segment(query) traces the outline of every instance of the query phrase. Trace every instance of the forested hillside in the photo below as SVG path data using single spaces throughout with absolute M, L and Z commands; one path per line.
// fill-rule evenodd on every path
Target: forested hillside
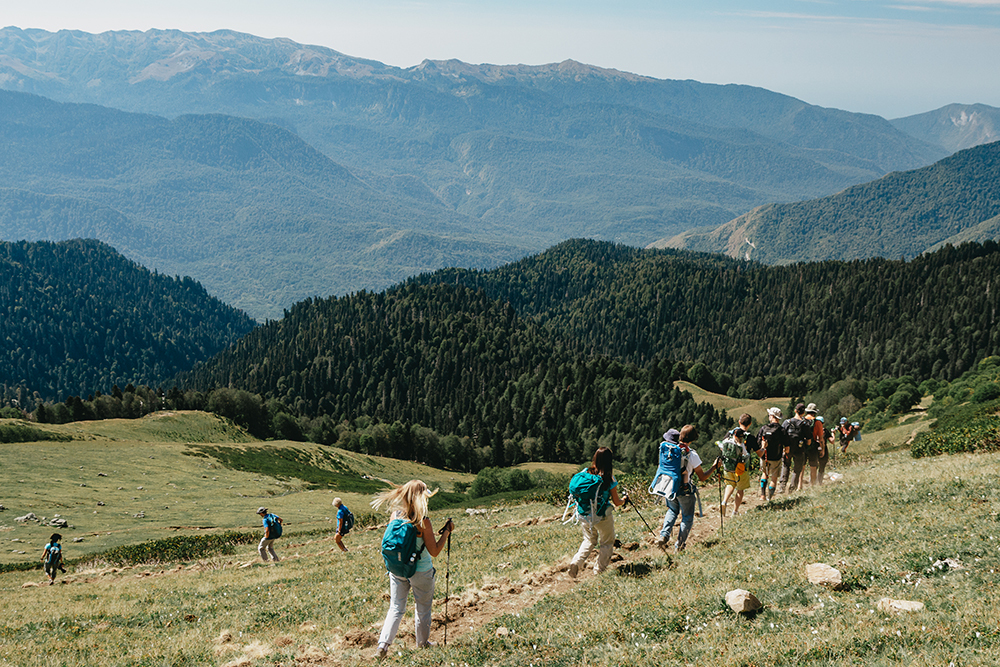
M 442 270 L 388 291 L 298 303 L 281 321 L 267 323 L 215 358 L 180 377 L 180 389 L 205 391 L 227 385 L 280 401 L 299 417 L 337 422 L 362 417 L 424 426 L 470 438 L 497 465 L 523 459 L 576 460 L 599 443 L 612 444 L 629 460 L 646 461 L 651 437 L 668 424 L 699 423 L 706 437 L 726 424 L 724 417 L 671 388 L 674 379 L 688 378 L 750 397 L 806 394 L 848 377 L 871 378 L 909 376 L 911 381 L 956 377 L 1000 346 L 996 322 L 1000 249 L 995 243 L 948 248 L 911 261 L 874 260 L 775 267 L 680 251 L 645 251 L 601 242 L 571 241 L 531 258 L 491 271 Z
M 654 245 L 724 253 L 734 257 L 749 254 L 753 259 L 768 263 L 838 259 L 846 260 L 873 257 L 911 257 L 943 244 L 1000 239 L 996 218 L 1000 213 L 1000 141 L 959 152 L 930 166 L 908 172 L 894 173 L 872 182 L 852 187 L 832 196 L 803 202 L 767 205 L 749 212 L 708 233 L 688 233 Z
M 995 284 L 1000 276 L 1000 246 L 992 242 L 951 247 L 907 261 L 878 259 L 847 262 L 828 261 L 775 267 L 717 256 L 670 250 L 653 251 L 585 241 L 570 241 L 541 254 L 492 271 L 444 271 L 419 277 L 414 282 L 469 285 L 510 303 L 520 313 L 539 322 L 546 331 L 590 354 L 604 354 L 641 364 L 657 356 L 704 363 L 731 376 L 738 383 L 761 377 L 816 373 L 825 375 L 829 383 L 848 376 L 872 378 L 910 374 L 917 378 L 953 379 L 1000 347 L 997 318 L 1000 295 Z M 775 391 L 771 395 L 802 393 Z
M 17 399 L 22 407 L 30 408 L 36 394 L 42 398 L 60 400 L 72 394 L 90 394 L 141 382 L 154 386 L 208 358 L 250 331 L 254 325 L 249 317 L 208 295 L 203 287 L 189 278 L 172 278 L 146 270 L 100 242 L 76 240 L 57 243 L 41 242 L 0 243 L 0 384 L 3 400 Z
M 417 424 L 471 439 L 467 460 L 458 462 L 445 452 L 430 454 L 467 469 L 532 460 L 578 461 L 601 444 L 614 445 L 624 459 L 644 463 L 665 423 L 699 423 L 705 440 L 728 422 L 724 415 L 672 387 L 673 363 L 661 359 L 642 368 L 603 356 L 584 355 L 516 313 L 515 309 L 478 291 L 458 287 L 409 285 L 380 294 L 362 293 L 348 297 L 309 301 L 296 305 L 280 322 L 269 322 L 209 362 L 180 377 L 182 389 L 206 390 L 227 384 L 279 400 L 300 414 L 327 420 L 329 433 L 340 420 L 363 416 L 387 423 Z M 391 456 L 406 455 L 406 451 L 379 452 Z

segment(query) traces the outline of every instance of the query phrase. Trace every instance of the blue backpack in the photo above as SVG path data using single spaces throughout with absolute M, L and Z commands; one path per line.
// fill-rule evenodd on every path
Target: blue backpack
M 47 548 L 47 555 L 46 564 L 54 568 L 59 566 L 61 562 L 61 546 L 57 543 L 50 543 Z
M 569 484 L 569 498 L 567 504 L 567 511 L 575 502 L 576 508 L 575 516 L 571 520 L 584 520 L 592 522 L 604 517 L 608 504 L 608 497 L 601 493 L 602 485 L 604 481 L 602 477 L 591 473 L 584 469 L 572 477 Z
M 354 527 L 355 523 L 355 518 L 352 512 L 348 509 L 344 518 L 343 523 L 343 534 L 345 535 Z
M 389 522 L 383 536 L 381 550 L 386 568 L 389 572 L 399 577 L 408 578 L 415 574 L 418 561 L 425 546 L 417 547 L 417 529 L 411 522 L 403 519 L 394 519 Z
M 264 518 L 264 525 L 268 527 L 268 534 L 269 538 L 274 539 L 280 538 L 282 535 L 282 525 L 276 515 L 269 513 Z
M 688 452 L 679 444 L 674 442 L 662 441 L 659 448 L 659 460 L 657 472 L 649 488 L 648 493 L 672 500 L 678 495 L 685 495 L 691 492 L 690 486 L 684 481 L 689 458 Z

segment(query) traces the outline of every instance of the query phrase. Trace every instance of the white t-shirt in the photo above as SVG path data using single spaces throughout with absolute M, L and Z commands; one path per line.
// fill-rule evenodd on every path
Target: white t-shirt
M 689 480 L 693 479 L 693 471 L 701 465 L 702 461 L 697 453 L 694 449 L 690 449 L 688 456 L 688 464 L 686 472 L 687 479 Z

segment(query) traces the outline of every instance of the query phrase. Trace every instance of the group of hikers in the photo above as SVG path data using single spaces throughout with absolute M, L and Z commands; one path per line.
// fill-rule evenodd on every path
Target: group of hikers
M 837 439 L 842 453 L 858 435 L 860 424 L 841 419 L 836 429 L 827 428 L 815 405 L 798 404 L 792 417 L 783 421 L 779 407 L 767 409 L 768 422 L 751 434 L 752 418 L 746 413 L 718 445 L 721 451 L 707 470 L 693 444 L 699 436 L 694 424 L 665 431 L 658 452 L 658 468 L 647 492 L 662 498 L 667 507 L 656 544 L 666 550 L 675 524 L 681 519 L 673 552 L 683 552 L 692 527 L 698 495 L 697 484 L 719 471 L 726 488 L 719 507 L 723 517 L 732 499 L 734 515 L 738 514 L 746 490 L 750 488 L 752 453 L 760 460 L 760 497 L 763 502 L 778 494 L 799 490 L 803 484 L 805 464 L 809 464 L 810 484 L 821 484 L 832 446 Z M 382 554 L 389 577 L 390 604 L 379 637 L 375 658 L 384 658 L 396 636 L 411 590 L 415 601 L 415 635 L 417 647 L 428 647 L 435 580 L 434 558 L 445 548 L 455 527 L 450 518 L 436 534 L 428 515 L 428 499 L 434 495 L 423 481 L 413 480 L 378 494 L 370 504 L 375 511 L 384 507 L 392 514 L 382 539 Z M 615 542 L 613 507 L 628 509 L 629 496 L 620 494 L 613 472 L 613 453 L 608 447 L 598 447 L 589 466 L 570 478 L 568 511 L 575 504 L 573 519 L 582 526 L 582 543 L 568 565 L 568 574 L 575 578 L 596 549 L 595 574 L 601 573 L 609 566 Z M 280 560 L 273 545 L 280 536 L 285 521 L 262 506 L 257 511 L 265 529 L 257 549 L 263 562 Z M 354 516 L 339 497 L 332 501 L 337 510 L 335 542 L 342 551 L 348 551 L 343 539 L 354 525 Z M 42 557 L 51 583 L 55 582 L 56 570 L 62 569 L 60 535 L 54 533 Z
M 750 431 L 752 419 L 747 413 L 719 444 L 720 453 L 706 471 L 702 466 L 702 459 L 692 445 L 699 436 L 694 424 L 666 431 L 659 448 L 658 467 L 648 493 L 664 498 L 667 508 L 656 544 L 665 550 L 678 517 L 681 521 L 673 551 L 683 551 L 692 527 L 697 497 L 695 478 L 703 482 L 719 469 L 726 488 L 720 511 L 725 512 L 730 500 L 734 501 L 733 515 L 738 514 L 744 493 L 750 486 L 751 453 L 760 458 L 760 491 L 762 500 L 801 488 L 806 462 L 810 466 L 810 484 L 820 484 L 830 455 L 829 448 L 838 437 L 842 453 L 856 436 L 861 425 L 843 419 L 833 431 L 826 427 L 814 404 L 799 404 L 795 408 L 795 415 L 783 422 L 780 408 L 768 408 L 768 421 L 754 435 Z M 415 601 L 415 640 L 418 648 L 432 646 L 429 639 L 435 580 L 434 559 L 444 550 L 455 527 L 450 517 L 436 534 L 428 514 L 428 499 L 435 494 L 421 480 L 413 480 L 376 495 L 370 506 L 374 509 L 386 508 L 392 515 L 382 538 L 382 554 L 389 578 L 390 604 L 380 632 L 375 658 L 384 658 L 396 636 L 411 590 Z M 620 493 L 613 472 L 613 453 L 608 447 L 598 447 L 589 466 L 570 478 L 570 506 L 575 504 L 574 519 L 582 526 L 582 540 L 567 569 L 570 576 L 576 578 L 595 549 L 598 553 L 593 572 L 599 574 L 609 566 L 615 542 L 613 507 L 626 508 L 631 498 Z M 338 497 L 338 528 L 335 540 L 343 551 L 347 510 Z M 265 507 L 261 509 L 266 528 L 269 524 Z M 266 560 L 262 539 L 261 556 Z

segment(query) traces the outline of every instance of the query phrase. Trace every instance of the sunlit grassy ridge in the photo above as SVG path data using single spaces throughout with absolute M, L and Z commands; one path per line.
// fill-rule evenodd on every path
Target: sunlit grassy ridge
M 256 509 L 263 504 L 284 518 L 293 533 L 331 526 L 334 513 L 330 501 L 339 495 L 354 512 L 365 511 L 373 488 L 383 488 L 385 480 L 398 483 L 417 476 L 450 492 L 457 481 L 471 482 L 472 475 L 431 469 L 419 464 L 357 454 L 309 443 L 258 442 L 233 425 L 206 413 L 155 413 L 139 420 L 114 420 L 38 426 L 48 431 L 73 437 L 70 442 L 2 443 L 5 486 L 0 502 L 8 509 L 0 515 L 0 539 L 11 546 L 0 551 L 0 564 L 36 560 L 54 527 L 37 523 L 16 524 L 14 518 L 30 512 L 50 520 L 57 513 L 73 527 L 62 530 L 68 559 L 75 559 L 124 545 L 178 535 L 259 528 Z M 257 461 L 240 470 L 224 467 L 213 453 L 225 460 Z M 314 463 L 297 478 L 291 461 Z
M 458 511 L 431 513 L 436 526 L 452 513 L 458 526 L 452 540 L 451 557 L 439 555 L 435 618 L 442 617 L 446 572 L 450 572 L 452 624 L 447 648 L 437 622 L 431 636 L 440 646 L 422 652 L 413 650 L 412 613 L 405 619 L 390 664 L 439 665 L 634 665 L 657 664 L 761 665 L 993 665 L 1000 648 L 1000 613 L 992 603 L 1000 570 L 1000 495 L 996 482 L 999 453 L 913 459 L 901 447 L 912 425 L 905 425 L 896 438 L 865 437 L 850 465 L 840 460 L 844 481 L 784 498 L 725 522 L 725 534 L 697 541 L 678 557 L 646 547 L 618 550 L 623 559 L 598 578 L 587 573 L 574 583 L 560 569 L 579 545 L 579 529 L 552 520 L 562 509 L 538 503 L 468 516 Z M 351 553 L 341 555 L 329 534 L 281 538 L 277 550 L 284 560 L 276 566 L 258 565 L 254 544 L 238 546 L 235 554 L 115 570 L 98 565 L 73 567 L 61 587 L 21 587 L 45 579 L 40 572 L 0 574 L 0 590 L 8 604 L 0 634 L 0 659 L 16 664 L 228 665 L 367 664 L 388 602 L 386 577 L 377 548 L 382 531 L 361 529 L 346 537 Z M 189 461 L 205 489 L 198 501 L 226 506 L 226 487 L 239 475 L 178 451 L 168 459 L 177 466 Z M 286 502 L 284 517 L 306 525 L 295 511 L 327 511 L 332 490 L 292 491 L 268 503 Z M 807 582 L 804 567 L 819 561 L 841 569 L 847 589 L 834 592 Z M 735 587 L 750 590 L 765 604 L 753 618 L 738 617 L 725 606 L 724 594 Z M 646 528 L 632 512 L 616 514 L 617 533 L 625 546 L 642 541 Z M 892 616 L 877 609 L 883 597 L 924 602 L 925 611 Z M 239 472 L 260 489 L 286 482 Z M 663 509 L 645 504 L 642 515 L 656 526 Z M 146 446 L 159 464 L 174 445 Z M 424 471 L 444 487 L 453 473 Z M 959 569 L 933 565 L 947 557 L 961 564 Z M 0 532 L 5 543 L 26 528 Z M 249 527 L 257 517 L 243 517 L 244 498 L 237 513 Z M 86 546 L 67 541 L 67 556 Z M 359 471 L 367 456 L 349 455 Z M 59 474 L 79 469 L 64 459 Z M 711 512 L 699 525 L 718 522 Z M 413 464 L 384 461 L 386 468 Z
M 461 596 L 480 595 L 479 610 L 498 610 L 470 629 L 465 619 L 455 619 L 449 646 L 415 653 L 410 636 L 396 642 L 398 664 L 531 665 L 738 664 L 989 665 L 1000 648 L 1000 614 L 990 602 L 1000 568 L 1000 493 L 995 484 L 996 453 L 916 460 L 894 451 L 849 468 L 846 481 L 788 499 L 726 523 L 725 537 L 695 544 L 677 558 L 652 551 L 623 552 L 633 577 L 614 569 L 597 578 L 588 575 L 563 594 L 543 597 L 536 603 L 512 610 L 506 602 L 512 588 L 569 556 L 579 543 L 578 529 L 551 522 L 517 526 L 519 520 L 558 514 L 556 507 L 535 505 L 457 520 L 450 564 L 453 611 Z M 119 664 L 295 664 L 296 656 L 354 665 L 369 662 L 372 650 L 367 646 L 385 612 L 387 586 L 377 547 L 381 532 L 373 529 L 348 536 L 351 554 L 341 555 L 328 537 L 304 541 L 291 538 L 278 546 L 285 559 L 279 566 L 238 567 L 256 559 L 252 544 L 237 555 L 160 568 L 75 573 L 67 586 L 20 589 L 21 582 L 40 580 L 40 573 L 0 575 L 4 596 L 24 602 L 8 613 L 0 639 L 0 656 L 24 664 L 94 664 L 113 654 Z M 807 583 L 804 566 L 820 561 L 841 569 L 849 590 L 832 591 Z M 766 606 L 755 618 L 740 618 L 725 607 L 724 594 L 735 587 L 751 590 Z M 890 617 L 876 609 L 881 597 L 924 601 L 924 612 Z M 622 542 L 638 540 L 645 529 L 633 514 L 619 514 L 615 519 Z M 443 598 L 446 557 L 438 557 L 438 599 Z M 964 570 L 934 569 L 934 561 L 955 558 Z M 441 629 L 435 625 L 432 639 L 441 642 Z M 217 641 L 228 630 L 233 641 Z M 659 512 L 646 506 L 647 519 Z

